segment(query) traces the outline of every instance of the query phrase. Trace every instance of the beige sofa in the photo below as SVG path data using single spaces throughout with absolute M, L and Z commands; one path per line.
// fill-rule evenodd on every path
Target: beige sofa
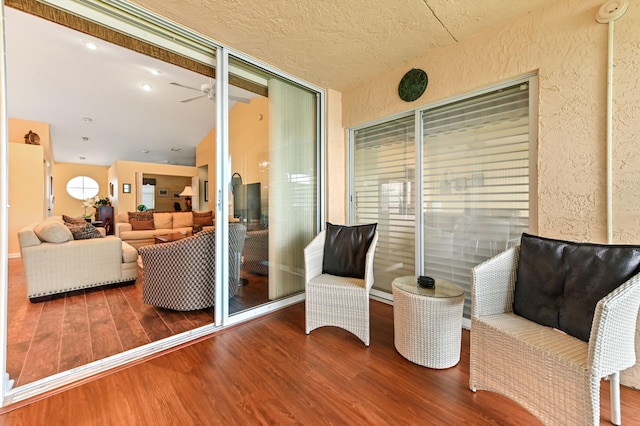
M 137 252 L 133 247 L 114 236 L 105 236 L 104 228 L 98 228 L 102 237 L 82 240 L 74 240 L 70 230 L 65 226 L 61 216 L 54 216 L 29 225 L 18 232 L 19 243 L 27 286 L 27 294 L 32 302 L 48 300 L 52 295 L 85 288 L 116 284 L 134 283 L 137 278 Z
M 143 246 L 154 244 L 156 236 L 166 234 L 185 231 L 191 231 L 193 226 L 194 220 L 199 215 L 205 215 L 210 212 L 149 212 L 149 217 L 153 218 L 151 223 L 146 226 L 137 226 L 130 222 L 130 215 L 128 212 L 118 213 L 115 226 L 115 235 L 132 246 L 137 249 Z M 213 225 L 205 225 L 202 229 L 213 229 Z M 213 223 L 213 216 L 211 212 L 211 221 L 207 223 Z

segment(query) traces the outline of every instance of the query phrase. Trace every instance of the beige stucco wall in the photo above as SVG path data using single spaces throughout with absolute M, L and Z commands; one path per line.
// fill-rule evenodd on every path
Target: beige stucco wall
M 606 179 L 605 151 L 607 43 L 608 26 L 595 22 L 595 14 L 603 2 L 599 0 L 570 0 L 555 3 L 487 33 L 433 53 L 417 61 L 401 65 L 387 73 L 358 86 L 352 87 L 342 92 L 343 124 L 345 128 L 463 94 L 532 72 L 538 72 L 539 90 L 537 232 L 545 236 L 568 239 L 606 242 Z M 640 33 L 640 6 L 632 4 L 626 14 L 615 23 L 614 121 L 613 180 L 614 193 L 613 212 L 614 243 L 640 243 L 640 151 L 637 146 L 640 135 L 639 45 Z M 422 68 L 429 74 L 429 85 L 425 94 L 414 103 L 405 103 L 397 96 L 397 85 L 404 73 L 412 68 Z M 623 375 L 623 382 L 640 388 L 640 368 L 636 366 Z M 341 153 L 329 152 L 329 164 L 342 161 Z M 330 210 L 340 210 L 339 206 L 332 204 Z
M 327 107 L 326 154 L 327 158 L 325 170 L 326 186 L 325 184 L 327 206 L 326 217 L 327 221 L 336 224 L 347 223 L 346 203 L 347 191 L 347 183 L 345 174 L 347 158 L 347 148 L 345 142 L 345 130 L 342 124 L 342 98 L 341 93 L 333 90 L 327 90 Z

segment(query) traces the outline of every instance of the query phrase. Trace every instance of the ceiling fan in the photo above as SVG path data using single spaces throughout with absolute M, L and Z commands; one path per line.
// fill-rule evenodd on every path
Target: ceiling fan
M 176 86 L 184 88 L 201 92 L 199 95 L 187 98 L 180 100 L 180 102 L 185 103 L 198 99 L 205 97 L 210 100 L 215 100 L 215 87 L 214 83 L 212 79 L 207 83 L 203 83 L 199 88 L 193 87 L 179 83 L 175 82 L 170 82 L 170 84 Z M 245 103 L 250 103 L 251 99 L 249 98 L 230 95 L 228 99 Z

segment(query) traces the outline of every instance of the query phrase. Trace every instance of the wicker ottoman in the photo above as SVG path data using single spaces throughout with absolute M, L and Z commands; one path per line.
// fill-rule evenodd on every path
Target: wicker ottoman
M 464 299 L 464 292 L 462 288 L 445 280 L 436 279 L 435 287 L 431 289 L 417 287 L 417 278 L 413 276 L 396 278 L 391 285 L 394 298 L 394 341 L 397 351 L 408 360 L 420 365 L 431 368 L 442 369 L 451 367 L 457 364 L 460 358 L 462 321 Z

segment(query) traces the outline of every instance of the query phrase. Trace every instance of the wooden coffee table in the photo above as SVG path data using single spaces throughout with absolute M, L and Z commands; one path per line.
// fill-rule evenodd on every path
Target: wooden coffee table
M 189 237 L 193 235 L 192 231 L 189 231 L 185 233 L 180 232 L 176 232 L 172 233 L 159 235 L 155 236 L 154 243 L 158 244 L 176 241 Z

